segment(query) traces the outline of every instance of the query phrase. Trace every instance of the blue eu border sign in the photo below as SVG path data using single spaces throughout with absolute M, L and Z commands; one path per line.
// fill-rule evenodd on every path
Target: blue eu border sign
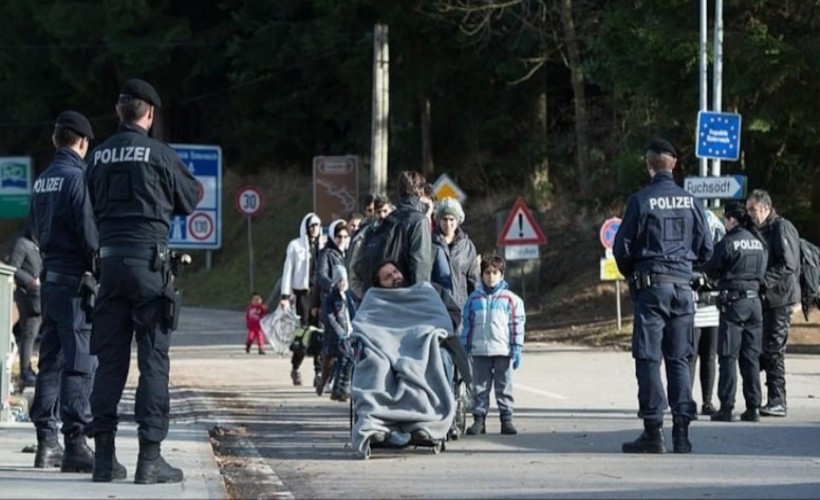
M 172 216 L 169 243 L 170 248 L 211 250 L 221 248 L 222 208 L 222 151 L 220 146 L 210 145 L 169 144 L 179 155 L 182 161 L 194 175 L 199 184 L 199 201 L 193 213 L 186 217 Z
M 697 136 L 696 157 L 718 160 L 726 160 L 735 161 L 739 159 L 740 145 L 741 118 L 739 114 L 701 111 L 698 113 Z

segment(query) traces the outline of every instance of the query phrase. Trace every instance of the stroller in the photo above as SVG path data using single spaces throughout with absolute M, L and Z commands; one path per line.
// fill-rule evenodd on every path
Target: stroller
M 363 460 L 370 457 L 372 448 L 430 447 L 436 454 L 446 449 L 446 440 L 462 435 L 466 425 L 467 401 L 466 389 L 470 380 L 468 359 L 453 331 L 453 322 L 437 290 L 426 282 L 408 288 L 386 289 L 373 288 L 367 292 L 353 322 L 351 340 L 356 347 L 355 362 L 351 384 L 351 447 Z

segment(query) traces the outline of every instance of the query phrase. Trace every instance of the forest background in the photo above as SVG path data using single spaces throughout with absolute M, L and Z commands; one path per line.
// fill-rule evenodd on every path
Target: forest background
M 432 180 L 445 171 L 468 195 L 468 230 L 490 246 L 495 235 L 483 235 L 494 210 L 508 206 L 519 193 L 547 219 L 548 232 L 559 229 L 565 244 L 552 238 L 542 264 L 551 270 L 574 258 L 579 245 L 591 248 L 592 261 L 582 268 L 597 274 L 597 230 L 604 218 L 620 214 L 627 195 L 648 181 L 640 155 L 648 137 L 663 136 L 680 149 L 678 179 L 699 174 L 694 142 L 698 104 L 698 2 L 690 0 L 91 0 L 2 0 L 0 12 L 0 156 L 32 156 L 37 173 L 47 166 L 53 153 L 50 143 L 53 119 L 63 109 L 76 109 L 90 117 L 99 141 L 116 130 L 114 103 L 120 84 L 129 77 L 145 78 L 159 90 L 164 104 L 153 134 L 168 142 L 222 145 L 227 187 L 256 182 L 265 188 L 270 212 L 256 224 L 258 262 L 268 262 L 263 286 L 279 274 L 284 246 L 295 235 L 299 217 L 311 209 L 310 180 L 313 156 L 356 154 L 363 160 L 362 179 L 367 179 L 370 148 L 374 24 L 389 25 L 390 63 L 389 179 L 402 169 L 420 169 Z M 769 189 L 777 207 L 808 239 L 820 240 L 820 164 L 820 0 L 724 0 L 723 110 L 743 115 L 741 159 L 721 164 L 723 173 L 748 175 L 749 187 Z M 242 275 L 243 222 L 231 211 L 233 192 L 226 194 L 225 246 L 214 258 L 231 269 L 228 281 Z M 239 284 L 235 298 L 201 298 L 202 305 L 241 306 L 248 299 Z M 1 221 L 0 231 L 19 230 L 19 221 Z M 547 282 L 561 283 L 562 271 L 554 269 Z

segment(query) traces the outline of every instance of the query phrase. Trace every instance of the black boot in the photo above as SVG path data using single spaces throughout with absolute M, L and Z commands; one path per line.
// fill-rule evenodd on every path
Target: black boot
M 38 441 L 34 464 L 34 468 L 49 468 L 60 467 L 62 463 L 63 453 L 63 449 L 57 440 L 56 436 L 50 439 L 41 438 L 38 432 Z
M 748 422 L 760 422 L 760 414 L 758 408 L 752 407 L 747 409 L 740 416 L 741 420 Z
M 721 405 L 720 410 L 714 413 L 710 417 L 711 421 L 732 422 L 734 418 L 733 415 L 733 408 L 727 406 Z
M 61 468 L 61 472 L 76 473 L 88 473 L 92 472 L 94 463 L 94 453 L 88 445 L 85 436 L 81 435 L 70 436 L 66 436 L 65 447 Z
M 486 434 L 485 421 L 485 416 L 481 415 L 474 415 L 474 421 L 472 425 L 466 430 L 466 435 L 473 435 Z
M 137 466 L 134 481 L 137 484 L 178 483 L 183 480 L 183 471 L 168 464 L 160 454 L 160 443 L 150 442 L 141 440 Z
M 124 465 L 118 462 L 115 451 L 115 432 L 98 433 L 94 438 L 95 444 L 94 464 L 92 478 L 92 482 L 109 482 L 115 479 L 125 479 L 127 476 L 127 470 Z
M 501 434 L 508 435 L 514 435 L 518 433 L 517 429 L 514 425 L 512 421 L 512 414 L 502 414 L 500 418 L 501 422 Z
M 692 450 L 692 445 L 689 439 L 689 420 L 684 417 L 674 417 L 673 422 L 673 451 L 676 453 L 690 453 Z
M 654 453 L 659 454 L 666 453 L 665 443 L 662 428 L 662 421 L 654 421 L 644 420 L 644 431 L 635 441 L 627 442 L 622 444 L 622 452 L 627 453 Z

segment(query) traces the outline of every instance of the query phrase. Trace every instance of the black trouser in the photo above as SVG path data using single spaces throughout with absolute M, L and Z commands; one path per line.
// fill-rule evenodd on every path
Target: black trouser
M 311 316 L 310 312 L 313 304 L 312 295 L 309 290 L 292 290 L 295 301 L 296 311 L 300 318 L 302 327 L 313 326 L 318 327 L 319 315 Z M 291 364 L 294 371 L 299 370 L 306 355 L 307 346 L 300 344 L 300 346 L 293 349 Z M 313 357 L 314 373 L 321 373 L 321 356 L 318 355 Z
M 19 336 L 16 340 L 19 350 L 20 372 L 21 378 L 25 377 L 31 370 L 31 359 L 33 351 L 33 347 L 41 325 L 41 319 L 40 294 L 33 295 L 19 289 L 14 291 L 14 297 L 19 313 Z M 35 299 L 39 304 L 34 304 Z
M 42 291 L 43 311 L 42 338 L 38 362 L 39 368 L 30 415 L 37 430 L 38 441 L 56 441 L 58 423 L 62 421 L 61 431 L 68 439 L 84 432 L 92 417 L 89 405 L 89 397 L 97 361 L 89 352 L 90 327 L 80 307 L 81 299 L 78 294 L 76 285 L 59 284 L 44 282 Z
M 786 393 L 785 368 L 785 353 L 793 308 L 793 304 L 765 309 L 763 313 L 763 330 L 762 353 L 760 360 L 760 368 L 766 372 L 767 399 L 769 405 L 787 404 Z
M 136 335 L 139 376 L 135 402 L 135 419 L 138 425 L 138 434 L 141 441 L 160 442 L 166 437 L 169 423 L 169 354 L 171 331 L 164 319 L 163 278 L 162 272 L 151 268 L 148 259 L 110 257 L 101 259 L 100 289 L 95 308 L 91 348 L 100 361 L 91 397 L 91 404 L 94 420 L 87 433 L 90 437 L 100 433 L 116 431 L 118 422 L 117 410 L 129 371 L 132 338 Z
M 739 362 L 741 376 L 743 380 L 743 393 L 747 409 L 759 408 L 761 401 L 761 391 L 759 361 L 761 349 L 763 323 L 762 306 L 759 298 L 741 298 L 725 306 L 721 313 L 718 346 L 720 358 L 720 373 L 718 385 L 718 395 L 721 402 L 721 408 L 734 408 L 737 385 L 737 366 Z
M 711 403 L 715 381 L 717 360 L 718 327 L 703 327 L 694 329 L 694 341 L 695 351 L 689 363 L 690 369 L 690 375 L 692 387 L 694 386 L 697 359 L 700 358 L 699 374 L 703 403 Z

